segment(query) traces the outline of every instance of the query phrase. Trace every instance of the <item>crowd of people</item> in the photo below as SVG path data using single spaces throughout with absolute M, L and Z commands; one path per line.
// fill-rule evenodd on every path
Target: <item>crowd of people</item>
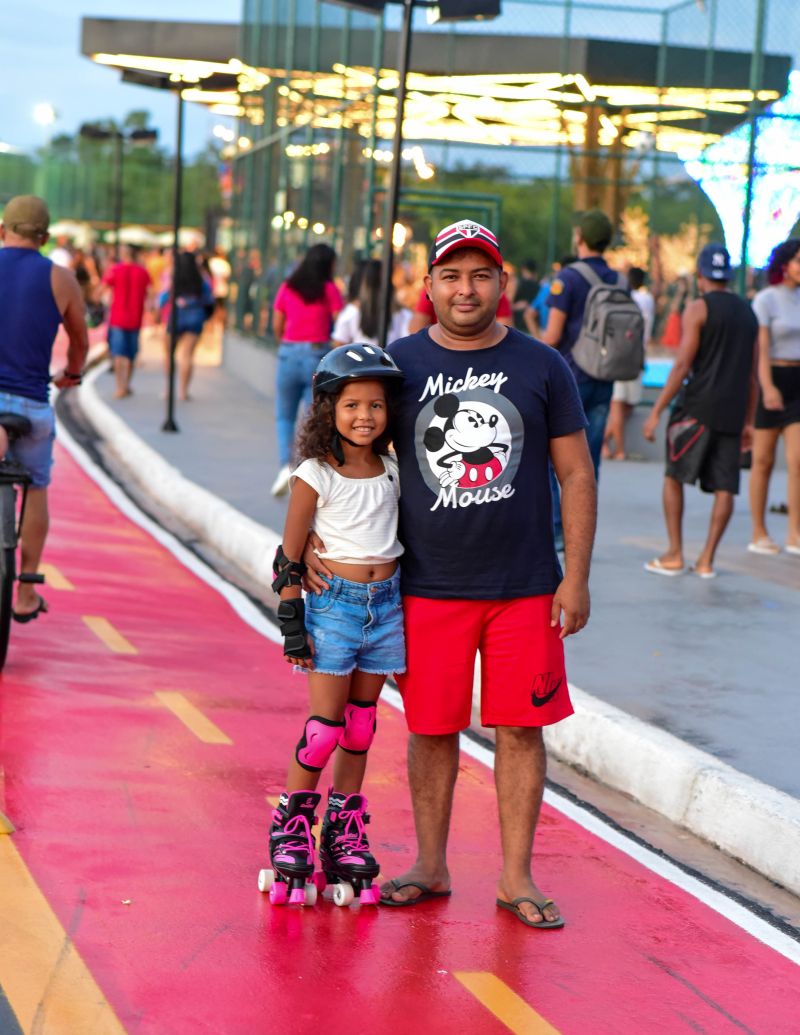
M 222 247 L 206 252 L 191 248 L 180 250 L 174 265 L 172 249 L 158 248 L 144 249 L 134 244 L 122 244 L 118 249 L 100 243 L 90 248 L 76 247 L 66 236 L 60 235 L 47 256 L 55 265 L 73 271 L 80 289 L 87 326 L 91 328 L 107 322 L 109 349 L 116 379 L 115 399 L 122 399 L 133 393 L 131 383 L 140 346 L 142 327 L 153 326 L 164 340 L 165 356 L 171 341 L 171 306 L 173 271 L 175 265 L 178 396 L 182 401 L 188 400 L 196 346 L 206 326 L 220 334 L 225 323 L 227 306 L 231 290 L 231 266 Z

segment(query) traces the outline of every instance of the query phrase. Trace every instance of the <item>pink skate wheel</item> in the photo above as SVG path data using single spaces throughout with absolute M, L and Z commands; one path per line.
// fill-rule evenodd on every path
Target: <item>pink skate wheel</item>
M 369 888 L 364 889 L 360 892 L 359 899 L 360 903 L 364 905 L 378 905 L 380 898 L 380 889 L 374 885 Z
M 287 887 L 285 883 L 277 881 L 270 886 L 269 891 L 269 898 L 272 905 L 282 905 L 286 904 L 287 898 Z
M 293 905 L 296 904 L 305 905 L 305 888 L 295 888 L 290 892 L 288 902 Z
M 306 883 L 304 890 L 305 898 L 303 903 L 307 906 L 313 906 L 316 904 L 318 895 L 318 889 L 316 884 L 312 879 Z

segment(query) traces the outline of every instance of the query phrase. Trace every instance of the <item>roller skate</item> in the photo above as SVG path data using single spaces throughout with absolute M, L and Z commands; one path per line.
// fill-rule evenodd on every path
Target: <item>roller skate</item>
M 259 891 L 268 892 L 271 904 L 276 905 L 291 904 L 314 905 L 317 898 L 318 885 L 314 879 L 314 860 L 315 844 L 311 829 L 316 821 L 315 810 L 320 801 L 320 794 L 308 791 L 298 791 L 291 794 L 281 794 L 278 807 L 273 811 L 273 822 L 270 833 L 270 857 L 273 868 L 260 870 L 258 881 Z
M 367 802 L 363 795 L 357 793 L 346 795 L 330 791 L 328 806 L 323 822 L 320 844 L 320 862 L 326 882 L 331 886 L 331 896 L 336 906 L 350 905 L 357 897 L 361 904 L 379 904 L 380 889 L 371 882 L 379 874 L 379 865 L 370 851 L 365 826 L 370 818 L 366 811 Z

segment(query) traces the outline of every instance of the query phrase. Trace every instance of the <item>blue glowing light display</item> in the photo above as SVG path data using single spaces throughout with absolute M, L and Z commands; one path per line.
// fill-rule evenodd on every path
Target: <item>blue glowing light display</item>
M 769 106 L 757 120 L 753 190 L 747 257 L 748 266 L 764 267 L 775 245 L 786 239 L 800 216 L 800 71 L 790 73 L 789 90 L 785 96 Z M 704 150 L 700 157 L 686 157 L 683 164 L 689 174 L 700 186 L 714 205 L 722 223 L 728 249 L 735 265 L 742 264 L 743 226 L 747 192 L 747 171 L 750 136 L 749 124 L 743 124 Z

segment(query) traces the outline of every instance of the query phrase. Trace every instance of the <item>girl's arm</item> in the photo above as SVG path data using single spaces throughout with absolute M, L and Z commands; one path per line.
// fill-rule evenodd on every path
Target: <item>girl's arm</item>
M 282 547 L 285 555 L 293 562 L 301 562 L 317 505 L 319 493 L 301 478 L 296 478 L 292 488 L 285 523 Z M 288 586 L 281 590 L 280 595 L 281 599 L 299 599 L 301 595 L 301 586 Z
M 301 595 L 300 575 L 296 568 L 290 576 L 291 568 L 300 565 L 307 538 L 318 500 L 318 492 L 303 480 L 297 477 L 294 482 L 290 498 L 284 530 L 283 542 L 277 553 L 274 568 L 276 579 L 272 587 L 279 589 L 280 599 L 277 616 L 284 641 L 284 657 L 289 663 L 313 670 L 313 649 L 305 624 L 305 607 Z
M 780 410 L 784 408 L 782 396 L 780 392 L 775 386 L 773 382 L 770 359 L 770 348 L 771 340 L 769 327 L 760 325 L 758 340 L 759 349 L 758 360 L 758 377 L 763 397 L 764 407 L 769 410 Z

